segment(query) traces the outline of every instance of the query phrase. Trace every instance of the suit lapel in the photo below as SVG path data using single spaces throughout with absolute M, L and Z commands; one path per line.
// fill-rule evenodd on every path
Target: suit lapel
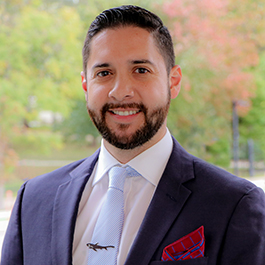
M 126 265 L 135 265 L 133 264 L 144 265 L 149 264 L 153 255 L 174 221 L 178 216 L 186 201 L 192 192 L 181 184 L 193 178 L 194 178 L 193 169 L 193 161 L 190 155 L 180 146 L 175 139 L 172 153 L 165 170 L 162 176 L 144 219 L 127 258 L 125 264 Z
M 72 247 L 75 224 L 78 211 L 78 208 L 82 193 L 88 180 L 90 176 L 93 171 L 95 164 L 97 160 L 99 151 L 98 151 L 87 159 L 71 172 L 69 172 L 68 179 L 65 183 L 59 186 L 54 203 L 53 217 L 52 224 L 52 240 L 51 245 L 52 251 L 53 265 L 62 264 L 60 265 L 72 264 Z

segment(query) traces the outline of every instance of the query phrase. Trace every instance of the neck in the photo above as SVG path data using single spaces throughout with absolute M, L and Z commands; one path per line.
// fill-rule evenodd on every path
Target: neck
M 118 148 L 112 145 L 105 140 L 103 138 L 103 142 L 105 147 L 111 155 L 117 159 L 120 163 L 125 164 L 140 154 L 154 145 L 158 142 L 165 136 L 166 132 L 166 128 L 161 128 L 153 138 L 148 141 L 144 144 L 135 148 L 127 150 Z

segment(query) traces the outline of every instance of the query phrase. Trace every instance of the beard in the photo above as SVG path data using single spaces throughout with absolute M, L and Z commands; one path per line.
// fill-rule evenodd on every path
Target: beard
M 103 106 L 99 115 L 87 105 L 87 109 L 91 119 L 101 135 L 108 142 L 112 145 L 120 149 L 126 150 L 133 149 L 137 147 L 142 145 L 148 141 L 156 134 L 163 124 L 167 116 L 170 104 L 170 93 L 169 93 L 167 101 L 162 107 L 158 107 L 154 109 L 150 112 L 144 104 L 140 103 L 117 104 L 113 104 L 107 103 Z M 106 114 L 110 109 L 114 109 L 120 108 L 124 109 L 131 108 L 139 109 L 144 115 L 144 122 L 142 126 L 129 136 L 121 136 L 116 133 L 110 129 L 106 122 Z M 119 127 L 120 131 L 124 131 L 131 125 L 127 124 L 120 124 Z

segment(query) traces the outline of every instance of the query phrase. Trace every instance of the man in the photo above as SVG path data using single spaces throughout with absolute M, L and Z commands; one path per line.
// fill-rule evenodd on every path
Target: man
M 123 6 L 102 12 L 90 26 L 83 49 L 83 61 L 82 84 L 90 117 L 103 137 L 101 148 L 92 156 L 26 182 L 19 191 L 4 242 L 1 265 L 96 264 L 124 264 L 128 265 L 167 264 L 256 265 L 265 265 L 265 200 L 263 191 L 248 181 L 238 178 L 187 153 L 169 133 L 166 126 L 166 119 L 171 99 L 176 98 L 180 90 L 181 74 L 180 67 L 174 65 L 174 55 L 172 42 L 169 32 L 157 16 L 142 8 L 131 6 Z M 97 233 L 114 237 L 117 233 L 109 228 L 109 215 L 114 213 L 108 213 L 105 225 L 99 225 L 104 206 L 109 197 L 108 176 L 116 165 L 120 169 L 129 169 L 136 174 L 125 179 L 121 231 L 117 238 L 118 243 L 104 244 Z M 114 257 L 100 262 L 100 257 L 114 253 Z M 109 212 L 114 212 L 118 206 L 114 206 Z

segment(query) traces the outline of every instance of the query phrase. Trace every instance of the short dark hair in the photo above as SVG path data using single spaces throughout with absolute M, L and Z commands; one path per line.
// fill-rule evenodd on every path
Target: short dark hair
M 156 44 L 160 52 L 164 59 L 168 74 L 175 63 L 175 58 L 173 44 L 171 36 L 168 29 L 164 26 L 162 20 L 158 16 L 151 12 L 143 8 L 137 6 L 126 5 L 106 10 L 99 14 L 91 24 L 87 33 L 82 52 L 83 58 L 83 68 L 85 75 L 87 71 L 87 63 L 89 58 L 90 50 L 90 44 L 94 36 L 103 30 L 109 28 L 115 28 L 127 26 L 133 26 L 145 29 L 153 35 Z

